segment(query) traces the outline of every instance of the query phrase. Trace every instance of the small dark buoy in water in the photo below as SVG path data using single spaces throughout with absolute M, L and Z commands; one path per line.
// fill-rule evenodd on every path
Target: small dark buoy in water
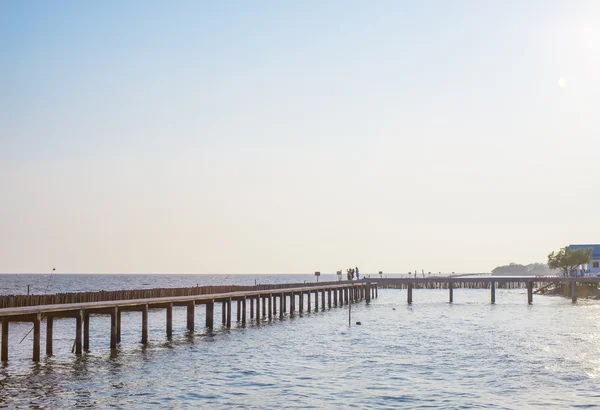
M 359 321 L 355 323 L 357 324 L 355 325 L 361 325 L 361 322 Z
M 396 310 L 394 307 L 393 310 Z

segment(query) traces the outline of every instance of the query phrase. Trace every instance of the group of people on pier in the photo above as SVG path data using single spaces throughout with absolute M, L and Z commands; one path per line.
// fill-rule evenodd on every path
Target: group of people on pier
M 347 276 L 348 280 L 352 280 L 356 279 L 358 280 L 360 279 L 359 274 L 359 268 L 357 267 L 353 268 L 351 268 L 347 269 Z

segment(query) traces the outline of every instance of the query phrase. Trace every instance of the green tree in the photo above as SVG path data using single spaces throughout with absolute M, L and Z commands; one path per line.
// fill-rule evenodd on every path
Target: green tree
M 570 272 L 580 265 L 586 264 L 591 262 L 592 249 L 582 249 L 570 250 L 568 246 L 563 248 L 562 248 L 557 252 L 553 252 L 548 255 L 548 265 L 550 269 L 560 269 L 564 276 L 568 276 Z

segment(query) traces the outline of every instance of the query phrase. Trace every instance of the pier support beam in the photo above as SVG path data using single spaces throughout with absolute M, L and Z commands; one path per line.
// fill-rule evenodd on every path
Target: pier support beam
M 241 300 L 242 308 L 242 326 L 245 327 L 246 325 L 246 310 L 247 312 L 246 305 L 246 297 L 245 297 Z
M 572 303 L 576 303 L 577 302 L 578 294 L 577 282 L 576 281 L 572 281 L 570 285 L 571 285 L 571 293 Z
M 331 289 L 329 289 L 327 290 L 328 300 L 328 308 L 330 308 L 331 310 L 332 304 L 332 293 Z
M 46 355 L 48 356 L 52 356 L 53 354 L 53 318 L 52 316 L 48 316 L 46 320 L 47 320 L 46 341 Z M 89 350 L 89 345 L 88 348 Z
M 167 305 L 166 312 L 166 335 L 168 339 L 172 339 L 173 319 L 173 304 L 172 302 Z
M 327 291 L 323 290 L 321 292 L 321 309 L 324 310 L 325 310 L 326 304 L 326 292 Z
M 267 300 L 266 302 L 267 297 L 263 296 L 262 301 L 262 317 L 265 318 L 267 317 Z
M 318 312 L 319 308 L 319 295 L 318 290 L 315 290 L 315 312 Z
M 75 352 L 78 356 L 82 354 L 82 342 L 83 320 L 83 312 L 84 311 L 80 310 L 76 312 L 76 327 L 75 348 Z
M 271 321 L 272 321 L 273 317 L 273 304 L 274 306 L 273 300 L 273 296 L 274 295 L 270 294 L 268 296 L 268 320 Z
M 33 321 L 34 328 L 33 343 L 33 362 L 40 362 L 41 332 L 41 313 L 37 313 Z
M 8 361 L 8 343 L 9 327 L 9 323 L 8 318 L 4 318 L 2 321 L 2 334 L 1 357 L 1 361 L 4 362 Z
M 408 283 L 407 290 L 407 302 L 408 304 L 412 304 L 413 300 L 413 283 Z
M 495 304 L 495 295 L 496 285 L 495 281 L 492 281 L 490 284 L 491 300 L 491 304 Z
M 236 322 L 238 322 L 239 323 L 241 319 L 241 300 L 238 299 L 236 302 L 236 308 L 237 306 L 236 315 Z
M 291 292 L 289 296 L 290 300 L 290 316 L 293 316 L 295 312 L 295 296 L 294 292 Z
M 338 307 L 338 289 L 334 289 L 333 291 L 334 305 L 336 307 Z
M 273 315 L 276 315 L 277 313 L 277 295 L 271 295 L 272 299 L 273 299 L 273 303 L 272 310 Z
M 118 308 L 117 307 L 116 320 L 116 343 L 120 343 L 121 341 L 121 319 L 122 313 L 120 309 Z
M 227 310 L 226 301 L 222 301 L 221 304 L 221 308 L 222 312 L 221 313 L 222 325 L 224 326 L 226 325 L 227 315 Z
M 452 282 L 448 282 L 449 296 L 449 303 L 453 303 L 453 284 Z
M 213 300 L 206 302 L 206 327 L 212 329 L 214 326 L 214 300 Z M 244 313 L 244 319 L 245 317 L 245 311 Z
M 141 342 L 144 346 L 148 344 L 148 305 L 146 304 L 142 306 L 142 335 Z
M 283 293 L 282 292 L 279 296 L 280 309 L 279 311 L 280 315 L 280 319 L 282 319 L 284 316 L 284 312 L 285 294 Z
M 533 283 L 532 281 L 528 281 L 527 283 L 527 287 L 528 303 L 529 304 L 531 305 L 533 302 Z
M 254 297 L 250 297 L 250 319 L 253 319 L 254 317 Z
M 110 314 L 111 318 L 111 328 L 110 347 L 111 349 L 115 349 L 117 345 L 117 324 L 118 308 L 116 307 L 111 310 Z
M 90 329 L 89 325 L 90 319 L 90 315 L 88 312 L 84 312 L 84 319 L 83 326 L 84 324 L 83 331 L 83 350 L 87 352 L 88 350 L 89 352 L 89 335 Z
M 307 293 L 307 312 L 311 313 L 311 293 L 309 290 Z
M 226 318 L 226 326 L 227 328 L 231 328 L 232 311 L 231 306 L 232 308 L 232 301 L 231 297 L 227 300 L 226 305 L 226 311 L 227 309 Z
M 299 312 L 301 315 L 304 311 L 304 292 L 300 292 L 299 295 Z
M 365 289 L 365 293 L 366 303 L 369 304 L 370 304 L 371 298 L 371 286 L 370 282 L 367 282 Z
M 261 320 L 260 315 L 261 317 L 261 312 L 260 299 L 261 299 L 260 295 L 256 297 L 256 317 L 255 319 L 257 324 L 259 324 Z
M 191 301 L 193 302 L 188 303 L 187 308 L 187 328 L 190 332 L 194 332 L 195 326 L 195 302 Z

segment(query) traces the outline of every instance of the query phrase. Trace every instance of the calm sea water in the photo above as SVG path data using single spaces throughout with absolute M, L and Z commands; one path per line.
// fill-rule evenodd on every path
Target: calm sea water
M 31 363 L 31 336 L 18 343 L 31 327 L 26 324 L 10 324 L 10 362 L 0 366 L 0 404 L 10 407 L 25 406 L 53 408 L 106 407 L 125 408 L 378 408 L 576 408 L 600 406 L 600 301 L 582 300 L 575 305 L 560 297 L 534 296 L 534 305 L 528 306 L 525 290 L 497 290 L 496 305 L 489 305 L 489 290 L 456 289 L 453 304 L 448 304 L 446 290 L 415 290 L 413 306 L 406 306 L 406 290 L 382 290 L 369 307 L 363 303 L 352 306 L 353 324 L 359 320 L 363 325 L 348 327 L 348 307 L 338 308 L 241 328 L 224 329 L 217 327 L 210 335 L 202 326 L 205 308 L 198 306 L 195 335 L 185 332 L 185 309 L 174 310 L 174 338 L 168 342 L 165 337 L 165 310 L 150 311 L 150 345 L 141 347 L 141 313 L 123 313 L 123 335 L 119 349 L 112 355 L 109 346 L 109 318 L 93 315 L 91 323 L 91 352 L 78 357 L 70 353 L 74 335 L 74 319 L 55 320 L 54 356 L 37 364 Z M 61 275 L 54 285 L 60 291 L 121 288 L 125 280 L 134 287 L 180 286 L 202 284 L 201 277 L 138 275 L 134 278 Z M 268 278 L 263 276 L 259 283 L 315 281 L 313 276 L 275 275 Z M 0 276 L 3 287 L 22 289 L 32 278 L 13 278 L 8 286 L 6 276 Z M 255 274 L 232 279 L 254 284 Z M 207 282 L 218 284 L 226 278 L 205 276 Z M 221 324 L 218 307 L 214 324 Z

